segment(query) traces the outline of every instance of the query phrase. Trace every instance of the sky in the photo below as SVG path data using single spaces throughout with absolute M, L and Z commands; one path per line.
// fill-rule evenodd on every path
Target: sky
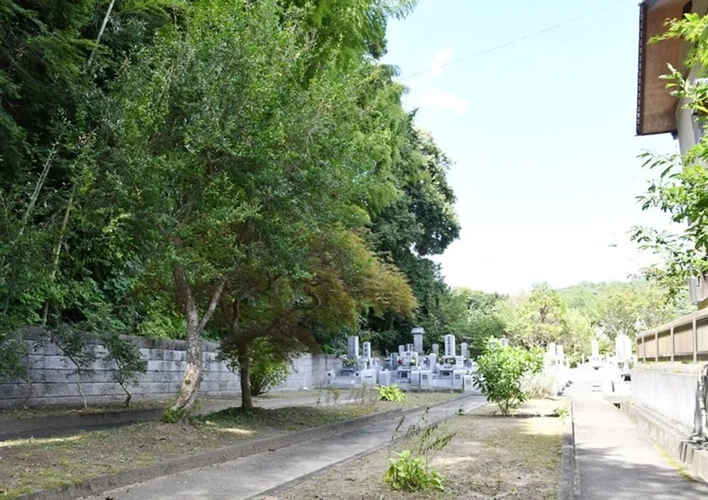
M 421 0 L 415 11 L 405 19 L 390 22 L 388 30 L 388 53 L 383 61 L 399 68 L 398 80 L 409 88 L 403 105 L 410 110 L 417 109 L 417 127 L 428 130 L 454 163 L 447 176 L 457 195 L 456 209 L 462 228 L 461 235 L 438 260 L 449 285 L 512 294 L 532 288 L 533 284 L 545 281 L 558 288 L 586 281 L 622 281 L 656 259 L 630 242 L 628 233 L 634 225 L 668 228 L 666 214 L 643 212 L 635 197 L 643 193 L 653 172 L 642 168 L 638 155 L 646 149 L 669 154 L 678 150 L 670 135 L 635 137 L 639 8 L 636 0 L 586 2 L 559 0 L 484 2 L 477 0 Z M 512 45 L 449 65 L 444 65 L 516 40 Z M 561 23 L 562 27 L 529 38 L 519 39 Z

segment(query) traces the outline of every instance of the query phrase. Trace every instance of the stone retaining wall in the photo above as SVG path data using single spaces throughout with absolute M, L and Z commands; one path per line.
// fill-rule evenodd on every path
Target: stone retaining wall
M 28 359 L 32 383 L 0 384 L 0 408 L 27 406 L 75 405 L 81 402 L 77 382 L 79 378 L 71 361 L 62 355 L 59 349 L 53 344 L 32 340 L 27 342 Z M 168 399 L 174 397 L 180 387 L 186 363 L 186 343 L 182 341 L 130 337 L 148 361 L 148 372 L 140 377 L 138 385 L 129 388 L 134 400 Z M 125 394 L 114 378 L 114 364 L 102 360 L 107 351 L 101 344 L 91 345 L 98 360 L 94 362 L 89 373 L 81 378 L 81 388 L 89 403 L 97 404 L 124 400 Z M 240 393 L 239 377 L 230 371 L 224 363 L 217 360 L 219 343 L 203 343 L 204 374 L 199 394 L 204 397 L 223 398 L 237 397 Z M 306 354 L 294 360 L 288 380 L 274 390 L 290 390 L 316 387 L 326 379 L 326 371 L 339 368 L 339 362 L 334 356 Z
M 639 364 L 632 369 L 632 399 L 642 406 L 690 429 L 694 429 L 694 424 L 699 415 L 697 392 L 698 380 L 698 374 L 702 366 L 698 364 L 681 366 L 682 371 L 670 371 L 661 369 L 660 362 L 655 366 Z

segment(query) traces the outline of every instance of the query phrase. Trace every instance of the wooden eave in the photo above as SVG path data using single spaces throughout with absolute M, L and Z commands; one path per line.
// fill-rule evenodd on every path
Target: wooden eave
M 678 39 L 664 40 L 657 43 L 648 43 L 652 38 L 664 32 L 666 20 L 682 17 L 686 0 L 644 0 L 640 5 L 639 51 L 637 110 L 637 135 L 647 135 L 665 133 L 677 131 L 676 114 L 677 99 L 670 95 L 666 82 L 659 77 L 668 73 L 668 63 L 679 70 L 681 66 L 681 57 L 682 41 Z

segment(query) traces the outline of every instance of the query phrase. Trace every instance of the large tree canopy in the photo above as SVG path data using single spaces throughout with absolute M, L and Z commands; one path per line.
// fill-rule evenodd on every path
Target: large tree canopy
M 456 332 L 450 312 L 451 291 L 444 281 L 438 264 L 431 260 L 429 256 L 441 254 L 459 235 L 460 227 L 454 208 L 455 196 L 447 181 L 447 173 L 452 163 L 439 148 L 428 133 L 415 129 L 412 124 L 413 116 L 409 116 L 404 125 L 404 136 L 393 169 L 394 184 L 400 194 L 394 202 L 373 214 L 373 224 L 369 238 L 374 248 L 383 256 L 399 267 L 411 282 L 418 304 L 418 311 L 414 322 L 391 315 L 381 318 L 369 318 L 369 326 L 373 332 L 374 345 L 381 350 L 395 350 L 397 345 L 409 341 L 411 326 L 423 326 L 427 333 L 426 344 L 436 341 L 444 334 Z
M 406 14 L 415 2 L 386 0 L 292 2 L 271 0 L 144 0 L 31 2 L 0 0 L 0 135 L 0 267 L 0 322 L 7 331 L 18 325 L 41 324 L 53 331 L 83 332 L 98 329 L 187 339 L 188 365 L 183 388 L 170 414 L 186 415 L 194 401 L 201 376 L 200 337 L 222 338 L 226 349 L 237 348 L 246 360 L 251 341 L 270 342 L 285 356 L 314 346 L 314 334 L 332 337 L 360 326 L 362 317 L 410 319 L 416 307 L 409 275 L 368 239 L 373 218 L 408 196 L 426 203 L 417 217 L 429 219 L 419 244 L 439 251 L 450 236 L 445 228 L 445 202 L 436 198 L 445 173 L 434 164 L 444 157 L 429 138 L 419 142 L 400 101 L 404 88 L 393 81 L 394 70 L 377 62 L 384 49 L 387 18 Z M 418 150 L 416 161 L 402 168 L 403 149 Z M 416 193 L 409 178 L 414 173 L 429 184 Z M 2 333 L 0 353 L 11 353 L 8 334 Z

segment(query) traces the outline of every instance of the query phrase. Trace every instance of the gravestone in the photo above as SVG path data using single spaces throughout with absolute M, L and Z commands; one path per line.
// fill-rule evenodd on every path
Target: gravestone
M 444 336 L 445 356 L 450 357 L 455 356 L 456 354 L 455 335 L 449 334 Z
M 419 354 L 423 354 L 423 340 L 424 328 L 417 327 L 412 329 L 412 331 L 414 342 L 414 348 Z
M 371 343 L 369 342 L 364 342 L 363 345 L 363 357 L 368 360 L 372 359 L 371 352 Z
M 348 336 L 348 359 L 359 359 L 359 336 Z

